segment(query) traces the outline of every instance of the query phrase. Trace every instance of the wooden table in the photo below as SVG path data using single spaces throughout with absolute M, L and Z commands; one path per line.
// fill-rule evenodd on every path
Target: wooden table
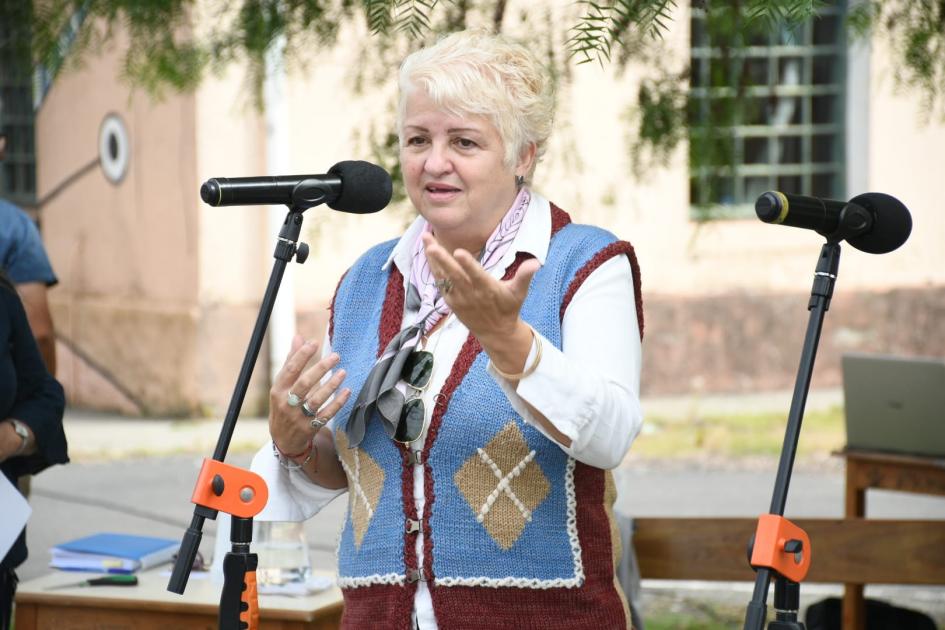
M 866 515 L 866 490 L 873 488 L 945 496 L 945 459 L 846 449 L 838 454 L 846 459 L 845 514 L 846 519 L 864 519 Z M 844 586 L 843 617 L 843 630 L 865 630 L 865 604 L 863 594 L 864 583 L 848 583 Z
M 191 577 L 183 595 L 167 592 L 168 576 L 167 567 L 139 574 L 139 585 L 132 587 L 92 587 L 49 590 L 53 586 L 77 582 L 94 574 L 58 572 L 19 584 L 16 596 L 16 630 L 168 630 L 216 630 L 218 626 L 217 614 L 222 583 L 216 583 L 208 577 L 200 578 L 195 574 Z M 259 595 L 260 628 L 264 630 L 332 630 L 339 627 L 343 605 L 340 590 L 334 587 L 302 598 L 277 595 Z

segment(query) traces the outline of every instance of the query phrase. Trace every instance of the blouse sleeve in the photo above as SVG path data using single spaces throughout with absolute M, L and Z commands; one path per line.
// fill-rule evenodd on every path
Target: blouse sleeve
M 607 469 L 619 465 L 642 426 L 642 413 L 639 398 L 639 388 L 642 354 L 631 267 L 626 256 L 618 256 L 605 262 L 587 277 L 566 309 L 562 323 L 562 350 L 558 349 L 546 339 L 542 339 L 542 358 L 536 370 L 515 385 L 499 376 L 490 365 L 490 372 L 505 392 L 514 408 L 527 421 L 541 430 L 541 426 L 533 417 L 528 405 L 542 413 L 548 421 L 571 440 L 571 446 L 563 448 L 569 455 L 586 464 Z M 535 358 L 538 343 L 534 343 L 525 365 L 530 365 Z
M 31 331 L 22 305 L 18 297 L 7 289 L 0 289 L 3 294 L 4 307 L 10 318 L 11 332 L 10 351 L 16 371 L 17 385 L 15 399 L 7 417 L 17 419 L 29 426 L 35 438 L 37 451 L 30 456 L 9 458 L 5 464 L 14 476 L 37 473 L 52 465 L 68 463 L 67 444 L 62 422 L 65 403 L 63 388 L 46 369 Z

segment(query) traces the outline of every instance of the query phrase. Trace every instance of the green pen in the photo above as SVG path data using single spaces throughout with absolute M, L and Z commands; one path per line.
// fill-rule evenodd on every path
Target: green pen
M 77 583 L 70 583 L 52 586 L 45 590 L 55 590 L 69 588 L 76 588 L 92 586 L 134 586 L 138 584 L 138 579 L 136 575 L 120 574 L 115 574 L 94 578 L 90 578 Z

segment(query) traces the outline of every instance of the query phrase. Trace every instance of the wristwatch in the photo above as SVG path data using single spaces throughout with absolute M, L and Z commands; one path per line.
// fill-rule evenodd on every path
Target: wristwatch
M 28 429 L 25 424 L 16 419 L 9 419 L 9 421 L 13 426 L 15 433 L 23 440 L 17 450 L 12 456 L 19 456 L 26 451 L 30 440 L 30 434 Z

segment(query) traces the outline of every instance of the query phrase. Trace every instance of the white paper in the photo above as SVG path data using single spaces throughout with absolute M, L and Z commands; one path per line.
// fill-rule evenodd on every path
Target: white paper
M 5 557 L 25 526 L 32 510 L 26 500 L 19 491 L 4 475 L 0 475 L 0 505 L 4 516 L 0 521 L 0 558 Z
M 334 579 L 330 577 L 321 575 L 310 575 L 305 583 L 299 582 L 276 585 L 264 584 L 257 582 L 258 594 L 264 594 L 281 595 L 303 597 L 331 587 L 334 583 Z

